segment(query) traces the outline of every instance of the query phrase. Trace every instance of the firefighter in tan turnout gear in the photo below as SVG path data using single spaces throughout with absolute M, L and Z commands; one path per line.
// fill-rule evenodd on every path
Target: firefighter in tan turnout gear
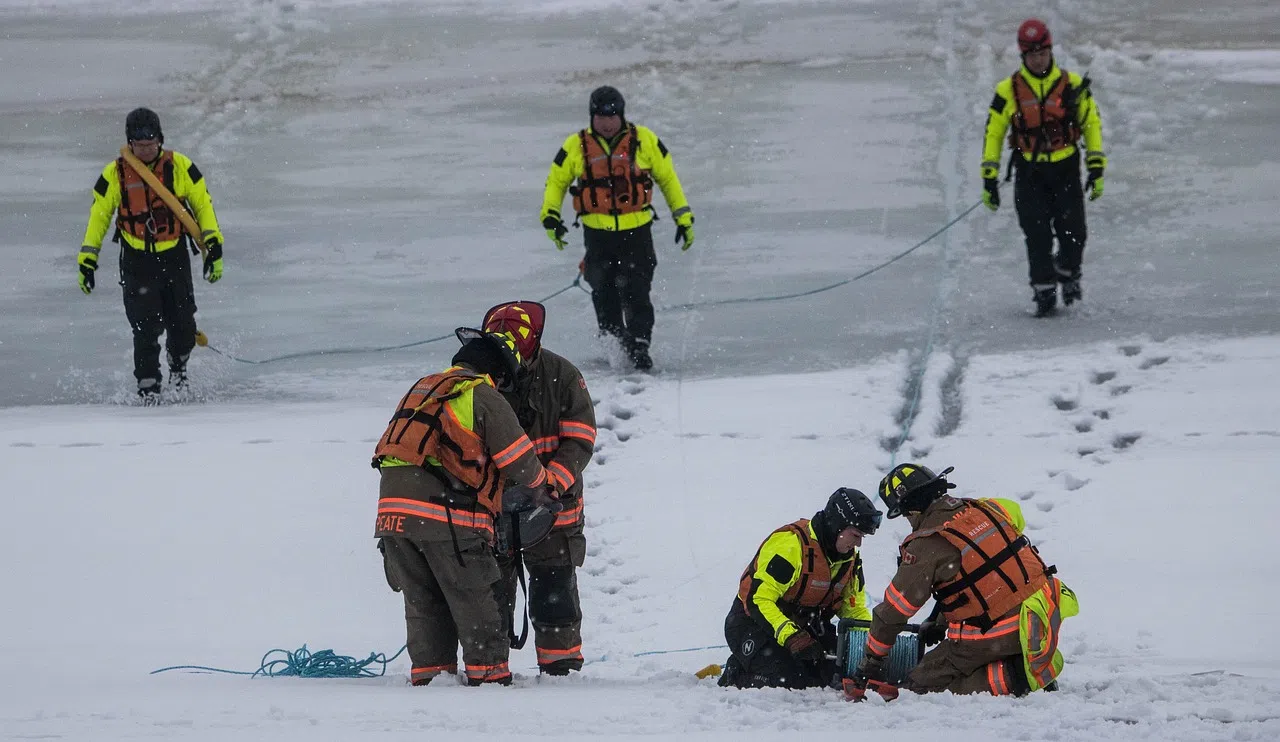
M 882 480 L 879 493 L 891 518 L 905 515 L 913 530 L 901 544 L 899 567 L 885 592 L 884 600 L 875 607 L 862 662 L 845 685 L 848 696 L 860 701 L 869 687 L 892 699 L 897 690 L 884 684 L 886 659 L 901 629 L 932 598 L 938 602 L 934 617 L 920 625 L 920 640 L 927 645 L 941 642 L 910 672 L 903 688 L 919 693 L 948 690 L 958 694 L 984 693 L 1020 696 L 1039 689 L 1053 690 L 1064 661 L 1057 644 L 1060 621 L 1079 612 L 1075 596 L 1043 561 L 1023 531 L 1025 524 L 1018 503 L 1004 499 L 967 499 L 948 496 L 950 467 L 937 475 L 918 463 L 899 465 Z
M 567 231 L 560 210 L 567 190 L 572 193 L 575 212 L 582 225 L 585 254 L 583 276 L 592 289 L 592 298 L 600 334 L 616 337 L 637 370 L 646 371 L 653 367 L 649 349 L 655 317 L 650 292 L 657 261 L 651 230 L 657 215 L 652 205 L 653 185 L 659 186 L 676 226 L 675 241 L 688 250 L 694 243 L 694 216 L 685 196 L 668 149 L 653 131 L 626 120 L 624 96 L 612 86 L 602 86 L 591 93 L 589 104 L 590 127 L 569 135 L 555 156 L 547 178 L 540 218 L 544 229 L 558 249 L 564 250 Z
M 205 178 L 195 164 L 182 153 L 163 149 L 164 138 L 157 113 L 141 107 L 127 114 L 125 129 L 128 149 L 174 197 L 189 207 L 201 234 L 190 234 L 166 202 L 122 156 L 105 166 L 93 189 L 93 203 L 78 259 L 80 288 L 86 295 L 94 291 L 101 247 L 114 218 L 116 227 L 113 240 L 120 244 L 120 278 L 126 315 L 133 334 L 134 373 L 139 397 L 148 405 L 158 400 L 161 389 L 160 336 L 165 333 L 170 380 L 176 390 L 187 385 L 187 361 L 196 343 L 196 310 L 190 258 L 185 249 L 193 239 L 205 247 L 203 275 L 210 284 L 220 280 L 223 273 L 223 240 Z
M 863 537 L 876 533 L 882 515 L 861 491 L 842 487 L 831 495 L 825 507 L 810 519 L 802 519 L 775 530 L 760 547 L 741 577 L 739 591 L 725 620 L 725 635 L 731 653 L 718 684 L 741 688 L 780 687 L 795 689 L 832 685 L 836 674 L 836 663 L 826 656 L 836 651 L 838 638 L 832 617 L 868 620 L 862 559 L 858 551 Z
M 1060 283 L 1063 304 L 1070 305 L 1082 299 L 1081 279 L 1083 254 L 1087 237 L 1084 196 L 1081 186 L 1081 138 L 1088 177 L 1084 187 L 1091 201 L 1102 196 L 1107 159 L 1104 153 L 1100 118 L 1088 78 L 1057 67 L 1052 54 L 1053 41 L 1048 28 L 1041 20 L 1029 19 L 1019 27 L 1017 39 L 1022 58 L 1022 67 L 997 85 L 986 123 L 981 170 L 984 203 L 994 212 L 1000 205 L 998 182 L 1001 155 L 1007 130 L 1012 151 L 1010 166 L 1016 174 L 1014 189 L 1015 207 L 1025 240 L 1037 317 L 1055 313 Z M 1054 253 L 1054 237 L 1059 249 Z
M 539 672 L 551 675 L 564 675 L 583 666 L 581 627 L 582 619 L 576 573 L 585 560 L 582 472 L 592 457 L 596 433 L 595 415 L 587 385 L 580 371 L 568 360 L 540 346 L 545 322 L 545 308 L 537 302 L 517 301 L 496 305 L 484 315 L 483 330 L 513 337 L 523 362 L 512 389 L 504 393 L 547 472 L 561 509 L 548 536 L 534 544 L 498 557 L 503 576 L 504 616 L 513 619 L 519 570 L 527 569 L 529 575 L 527 609 L 533 624 Z M 513 644 L 520 644 L 512 631 Z
M 446 371 L 419 379 L 399 404 L 375 450 L 373 464 L 381 473 L 376 529 L 389 585 L 403 594 L 413 685 L 425 685 L 438 675 L 456 673 L 458 648 L 461 644 L 468 684 L 511 683 L 508 639 L 496 596 L 499 571 L 493 550 L 495 540 L 494 519 L 501 512 L 504 483 L 509 480 L 534 491 L 543 502 L 552 503 L 557 494 L 515 414 L 499 390 L 514 385 L 520 362 L 515 340 L 506 335 L 459 328 L 458 335 L 463 344 Z

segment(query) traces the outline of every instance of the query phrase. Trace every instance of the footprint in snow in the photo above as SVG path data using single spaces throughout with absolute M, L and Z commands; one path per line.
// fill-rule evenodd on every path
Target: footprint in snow
M 1059 410 L 1065 412 L 1075 410 L 1078 406 L 1078 400 L 1061 394 L 1056 394 L 1051 397 L 1052 404 Z
M 1132 389 L 1131 385 L 1116 385 L 1110 391 L 1110 395 L 1113 397 L 1121 396 L 1128 393 Z
M 1170 356 L 1154 356 L 1144 359 L 1138 366 L 1140 370 L 1145 370 L 1162 365 L 1170 360 Z
M 1123 345 L 1118 348 L 1120 352 L 1127 357 L 1132 357 L 1138 355 L 1142 350 L 1142 346 L 1135 344 L 1130 344 L 1126 345 Z
M 631 409 L 617 406 L 612 409 L 612 414 L 616 419 L 624 421 L 630 420 L 635 414 Z
M 1115 436 L 1112 440 L 1112 446 L 1116 451 L 1125 450 L 1141 439 L 1142 434 L 1138 433 L 1127 433 Z
M 1086 418 L 1085 419 L 1077 420 L 1074 424 L 1074 429 L 1080 433 L 1087 433 L 1092 431 L 1093 427 L 1093 420 Z
M 1112 380 L 1117 376 L 1117 371 L 1096 371 L 1091 374 L 1091 382 L 1096 385 L 1100 385 Z
M 1069 491 L 1075 491 L 1080 489 L 1089 483 L 1090 480 L 1076 477 L 1069 473 L 1064 473 L 1063 478 L 1063 486 Z

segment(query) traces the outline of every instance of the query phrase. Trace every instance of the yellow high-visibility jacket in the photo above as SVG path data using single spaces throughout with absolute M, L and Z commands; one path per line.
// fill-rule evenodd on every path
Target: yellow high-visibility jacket
M 636 125 L 639 142 L 635 165 L 638 169 L 648 172 L 661 191 L 674 219 L 678 221 L 682 215 L 690 213 L 690 208 L 673 164 L 669 151 L 655 133 L 646 127 Z M 540 221 L 551 215 L 559 218 L 564 198 L 571 184 L 585 173 L 585 162 L 578 131 L 567 137 L 554 159 L 546 181 L 543 204 L 539 217 Z M 652 210 L 646 210 L 617 215 L 601 214 L 584 214 L 579 217 L 583 227 L 608 231 L 623 231 L 638 228 L 654 220 Z M 612 151 L 609 142 L 587 128 L 588 135 L 594 137 L 606 152 Z
M 1004 78 L 997 84 L 986 122 L 982 164 L 984 175 L 999 169 L 1006 134 L 1018 109 L 1011 78 Z M 1085 145 L 1087 161 L 1106 167 L 1100 119 L 1096 103 L 1090 91 L 1086 89 L 1079 93 L 1076 105 L 1076 119 Z M 1082 77 L 1074 72 L 1064 72 L 1055 63 L 1043 78 L 1035 76 L 1023 65 L 1015 74 L 1020 75 L 1041 101 L 1051 91 L 1063 74 L 1067 74 L 1070 91 L 1081 91 Z M 1078 147 L 1073 144 L 1057 150 L 1034 154 L 1036 162 L 1057 162 L 1075 155 Z M 1032 161 L 1033 152 L 1022 152 L 1021 156 L 1027 161 Z
M 212 237 L 223 240 L 207 185 L 202 175 L 189 158 L 181 153 L 173 151 L 173 194 L 189 206 L 202 233 L 199 237 L 203 242 Z M 105 166 L 93 190 L 93 201 L 87 227 L 82 244 L 81 262 L 87 254 L 96 258 L 109 228 L 119 209 L 121 201 L 121 189 L 118 163 L 114 160 Z M 143 240 L 121 229 L 121 238 L 129 247 L 140 250 L 147 250 Z M 154 252 L 162 252 L 177 246 L 182 240 L 175 239 L 156 242 Z

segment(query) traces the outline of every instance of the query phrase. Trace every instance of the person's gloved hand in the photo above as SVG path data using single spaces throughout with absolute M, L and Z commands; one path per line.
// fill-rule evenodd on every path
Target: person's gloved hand
M 998 188 L 998 182 L 999 172 L 997 167 L 991 166 L 984 166 L 982 169 L 982 175 L 984 191 L 982 198 L 983 203 L 992 211 L 997 211 L 1000 205 L 1000 200 Z
M 947 630 L 947 623 L 940 621 L 926 621 L 921 623 L 917 634 L 920 640 L 926 647 L 938 644 L 946 638 Z
M 97 268 L 97 262 L 95 257 L 89 253 L 81 252 L 78 257 L 79 271 L 80 275 L 78 280 L 80 288 L 84 294 L 89 295 L 95 287 L 95 272 Z
M 549 238 L 555 245 L 558 250 L 562 250 L 569 244 L 563 239 L 568 230 L 561 219 L 558 214 L 549 214 L 542 220 L 542 225 L 546 231 Z
M 1086 161 L 1088 172 L 1085 188 L 1089 191 L 1089 200 L 1093 201 L 1102 196 L 1104 187 L 1104 174 L 1106 163 L 1106 157 L 1099 155 L 1090 155 Z
M 215 283 L 221 279 L 223 272 L 223 249 L 221 241 L 214 237 L 209 237 L 205 243 L 206 250 L 203 267 L 203 273 L 206 280 L 210 283 Z
M 885 658 L 864 652 L 863 657 L 854 673 L 850 678 L 846 678 L 843 684 L 845 699 L 857 702 L 865 699 L 865 692 L 869 688 L 877 692 L 886 700 L 892 700 L 897 697 L 897 688 L 886 683 L 887 669 L 885 663 Z
M 564 506 L 560 499 L 560 494 L 554 485 L 548 484 L 533 490 L 533 499 L 534 506 L 543 507 L 554 513 L 558 513 L 562 511 Z
M 695 239 L 695 235 L 693 226 L 694 222 L 694 216 L 691 211 L 688 211 L 675 218 L 677 228 L 674 240 L 675 244 L 679 244 L 683 241 L 682 251 L 686 251 L 692 247 Z
M 812 636 L 807 631 L 800 629 L 787 638 L 784 647 L 798 660 L 804 662 L 818 662 L 824 658 L 825 654 L 822 648 Z

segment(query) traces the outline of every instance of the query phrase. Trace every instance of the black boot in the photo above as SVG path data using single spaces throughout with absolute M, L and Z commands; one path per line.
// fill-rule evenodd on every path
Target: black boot
M 1037 289 L 1034 294 L 1034 298 L 1036 305 L 1035 317 L 1041 317 L 1053 316 L 1056 312 L 1057 302 L 1057 289 L 1056 286 L 1052 288 Z
M 147 378 L 138 380 L 138 386 L 137 393 L 144 407 L 158 405 L 160 401 L 161 381 L 158 379 Z
M 649 354 L 649 341 L 642 339 L 635 339 L 630 343 L 629 356 L 635 368 L 639 371 L 648 371 L 652 368 L 653 364 L 652 360 Z
M 1062 282 L 1062 298 L 1065 306 L 1070 306 L 1074 303 L 1082 299 L 1082 291 L 1079 278 L 1077 277 Z

